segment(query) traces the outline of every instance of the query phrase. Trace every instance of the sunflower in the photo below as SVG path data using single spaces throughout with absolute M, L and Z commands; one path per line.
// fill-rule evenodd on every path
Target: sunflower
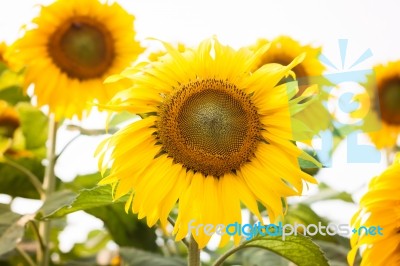
M 16 71 L 18 70 L 15 66 L 11 65 L 10 64 L 10 60 L 8 60 L 8 56 L 9 48 L 4 42 L 1 42 L 0 45 L 0 92 L 1 94 L 1 90 L 6 89 L 17 86 L 17 87 L 21 87 L 21 86 L 23 82 L 23 76 L 21 72 L 22 71 Z
M 395 62 L 391 62 L 385 65 L 379 65 L 374 67 L 374 74 L 369 76 L 368 82 L 366 86 L 369 91 L 377 90 L 376 97 L 378 99 L 373 99 L 372 109 L 380 121 L 381 126 L 379 130 L 371 132 L 369 134 L 371 140 L 378 149 L 385 148 L 391 148 L 396 145 L 400 131 L 400 61 Z
M 198 234 L 188 229 L 188 222 L 193 219 L 196 224 L 228 224 L 241 221 L 241 202 L 261 220 L 257 202 L 265 205 L 271 222 L 284 213 L 282 201 L 286 196 L 301 195 L 304 181 L 315 183 L 315 179 L 301 171 L 298 164 L 298 157 L 314 160 L 293 145 L 290 108 L 299 107 L 303 97 L 293 98 L 299 88 L 295 82 L 276 85 L 283 78 L 292 74 L 291 69 L 301 62 L 303 56 L 297 57 L 287 66 L 268 64 L 251 73 L 255 63 L 269 46 L 264 46 L 254 53 L 246 48 L 235 50 L 219 43 L 216 38 L 203 40 L 197 48 L 187 49 L 182 53 L 165 43 L 168 54 L 140 69 L 129 69 L 108 81 L 115 81 L 122 77 L 132 79 L 134 86 L 117 94 L 109 104 L 103 107 L 111 111 L 125 111 L 148 114 L 145 118 L 129 125 L 101 143 L 96 151 L 102 173 L 111 165 L 109 175 L 100 181 L 101 185 L 112 184 L 115 200 L 126 194 L 131 195 L 126 204 L 126 210 L 132 209 L 140 219 L 146 216 L 148 225 L 152 226 L 159 220 L 164 227 L 167 223 L 167 218 L 178 201 L 178 214 L 173 232 L 178 240 L 191 233 L 201 249 L 211 239 L 200 230 Z M 226 234 L 222 236 L 221 245 L 226 244 L 230 237 Z M 241 239 L 237 234 L 235 244 Z
M 362 259 L 361 266 L 400 265 L 400 213 L 399 209 L 400 197 L 400 184 L 398 179 L 400 174 L 400 156 L 397 157 L 393 165 L 391 166 L 380 175 L 372 179 L 369 185 L 369 190 L 362 198 L 360 202 L 360 207 L 353 217 L 351 223 L 352 226 L 360 231 L 353 234 L 351 241 L 352 249 L 348 255 L 348 261 L 350 265 L 353 265 L 357 251 L 362 245 L 366 247 L 362 254 Z M 373 233 L 365 234 L 365 230 L 359 228 L 362 226 L 369 228 L 373 226 L 376 228 Z
M 25 139 L 21 127 L 21 123 L 19 114 L 17 110 L 14 106 L 9 105 L 6 101 L 0 100 L 0 159 L 4 154 L 14 159 L 25 157 L 32 157 L 33 153 L 25 149 Z
M 274 39 L 270 42 L 271 47 L 264 55 L 260 57 L 256 67 L 260 67 L 265 64 L 272 63 L 278 63 L 284 65 L 286 65 L 293 61 L 298 55 L 305 52 L 306 56 L 302 62 L 294 67 L 293 70 L 296 74 L 296 76 L 299 80 L 300 84 L 302 83 L 310 84 L 306 81 L 308 77 L 320 76 L 325 69 L 325 68 L 318 59 L 318 57 L 321 52 L 321 47 L 316 48 L 309 45 L 302 45 L 298 42 L 290 37 L 286 36 L 281 36 Z M 256 44 L 252 46 L 254 50 L 264 45 L 270 41 L 263 39 L 259 39 Z
M 35 84 L 34 93 L 37 97 L 38 106 L 48 105 L 50 113 L 54 113 L 57 120 L 64 118 L 72 118 L 75 114 L 79 118 L 88 113 L 90 109 L 88 102 L 95 100 L 105 102 L 112 98 L 118 89 L 114 87 L 107 87 L 102 84 L 104 78 L 113 73 L 117 73 L 129 65 L 143 51 L 138 42 L 134 41 L 135 33 L 133 28 L 134 16 L 130 15 L 118 3 L 108 4 L 103 4 L 96 0 L 59 0 L 50 5 L 43 7 L 38 17 L 33 20 L 33 29 L 27 30 L 22 38 L 13 45 L 13 60 L 27 65 L 26 82 L 26 87 L 31 83 Z
M 274 39 L 270 42 L 271 46 L 269 50 L 259 58 L 256 68 L 261 68 L 264 64 L 275 63 L 286 65 L 293 61 L 299 54 L 306 53 L 306 58 L 292 69 L 298 79 L 299 87 L 298 95 L 303 94 L 304 90 L 311 84 L 318 84 L 322 87 L 324 85 L 332 85 L 321 75 L 325 69 L 324 65 L 318 60 L 319 55 L 321 52 L 321 47 L 314 47 L 310 45 L 302 45 L 295 40 L 287 36 L 281 36 Z M 292 113 L 299 121 L 306 124 L 311 131 L 307 132 L 297 133 L 296 140 L 307 140 L 311 138 L 317 133 L 323 130 L 328 129 L 331 124 L 332 118 L 322 103 L 328 99 L 328 94 L 321 89 L 319 93 L 316 97 L 315 101 L 311 102 L 309 107 L 298 113 Z M 259 39 L 255 45 L 250 46 L 250 49 L 256 50 L 270 41 L 263 39 Z M 280 82 L 286 82 L 291 80 L 290 75 L 286 78 Z
M 6 101 L 0 100 L 0 135 L 1 137 L 12 138 L 16 129 L 20 126 L 20 122 L 18 113 L 15 108 L 9 105 Z

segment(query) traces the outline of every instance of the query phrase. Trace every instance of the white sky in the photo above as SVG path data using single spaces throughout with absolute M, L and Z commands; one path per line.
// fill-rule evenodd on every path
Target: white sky
M 400 34 L 398 34 L 400 2 L 394 0 L 374 1 L 348 1 L 344 0 L 334 1 L 319 0 L 287 1 L 253 0 L 241 1 L 233 0 L 229 1 L 205 0 L 200 1 L 178 0 L 122 0 L 118 2 L 136 16 L 136 28 L 138 39 L 143 40 L 148 37 L 156 37 L 162 40 L 174 42 L 183 42 L 193 46 L 203 39 L 216 34 L 222 43 L 237 47 L 253 43 L 258 37 L 271 38 L 281 35 L 289 35 L 305 44 L 309 43 L 323 46 L 323 52 L 334 64 L 339 65 L 340 60 L 337 39 L 348 39 L 348 64 L 352 62 L 368 48 L 372 50 L 373 57 L 363 63 L 362 68 L 369 68 L 374 64 L 400 59 Z M 338 189 L 354 192 L 358 200 L 365 188 L 358 190 L 372 177 L 384 169 L 385 163 L 384 158 L 381 163 L 365 164 L 346 164 L 346 146 L 343 142 L 333 158 L 333 167 L 321 170 L 320 179 Z M 10 1 L 0 0 L 0 39 L 10 43 L 18 36 L 21 25 L 29 22 L 39 9 L 33 7 L 39 3 L 48 3 L 52 1 L 14 0 Z M 89 172 L 96 169 L 96 161 L 91 159 L 82 164 L 82 158 L 91 158 L 98 139 L 81 138 L 66 152 L 57 168 L 58 174 L 68 180 L 76 173 Z M 318 212 L 340 222 L 347 222 L 356 207 L 348 204 L 322 203 L 314 206 Z M 84 126 L 102 127 L 97 118 L 82 122 Z M 64 133 L 63 137 L 72 137 L 75 133 Z M 24 212 L 23 203 L 19 211 Z M 81 158 L 75 156 L 77 152 Z M 366 142 L 365 138 L 360 141 Z
M 384 61 L 393 58 L 400 58 L 400 38 L 396 32 L 396 26 L 399 22 L 397 11 L 399 7 L 397 0 L 369 1 L 362 0 L 352 1 L 341 0 L 337 1 L 315 0 L 291 1 L 251 0 L 243 1 L 233 0 L 221 1 L 205 0 L 201 1 L 181 0 L 121 0 L 120 3 L 130 12 L 136 15 L 136 27 L 139 38 L 154 37 L 168 41 L 180 41 L 191 44 L 195 44 L 205 38 L 215 34 L 224 42 L 236 47 L 242 45 L 252 43 L 257 37 L 265 37 L 270 38 L 283 34 L 289 35 L 306 43 L 320 44 L 326 46 L 335 45 L 337 39 L 348 38 L 354 47 L 365 48 L 371 48 L 374 54 L 374 61 Z M 27 23 L 39 10 L 31 8 L 39 3 L 49 3 L 49 0 L 16 0 L 10 1 L 0 0 L 0 39 L 4 39 L 8 42 L 12 42 L 18 35 L 18 30 L 22 24 Z

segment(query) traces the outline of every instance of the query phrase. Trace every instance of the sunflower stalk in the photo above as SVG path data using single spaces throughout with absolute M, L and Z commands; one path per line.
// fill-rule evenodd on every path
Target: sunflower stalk
M 188 265 L 191 266 L 200 266 L 200 251 L 198 245 L 193 236 L 191 236 L 189 244 L 188 255 Z
M 69 124 L 71 125 L 67 125 L 66 129 L 71 131 L 75 130 L 79 131 L 81 135 L 91 136 L 95 136 L 109 134 L 113 134 L 117 132 L 118 130 L 118 128 L 108 128 L 107 130 L 103 129 L 87 129 L 77 125 Z
M 238 246 L 233 248 L 229 250 L 220 256 L 212 265 L 213 266 L 219 266 L 223 265 L 223 264 L 227 258 L 231 256 L 231 255 L 244 248 L 243 244 Z
M 17 251 L 22 257 L 29 266 L 37 266 L 31 258 L 21 247 L 17 245 L 16 248 Z
M 175 226 L 175 222 L 173 218 L 169 216 L 167 217 L 169 218 L 167 218 L 169 222 L 173 227 Z M 185 239 L 187 238 L 184 238 L 181 240 L 184 245 L 188 248 L 189 248 L 189 242 Z
M 31 226 L 33 234 L 37 237 L 37 241 L 39 242 L 38 253 L 37 257 L 38 256 L 40 256 L 39 254 L 43 253 L 45 249 L 45 244 L 44 244 L 40 234 L 39 229 L 35 221 L 33 220 L 31 220 L 26 224 Z
M 47 165 L 45 170 L 45 174 L 43 182 L 43 187 L 44 193 L 42 197 L 42 201 L 45 202 L 48 197 L 54 192 L 56 180 L 54 171 L 55 165 L 56 154 L 55 153 L 56 140 L 57 126 L 54 116 L 50 116 L 49 121 L 48 148 L 47 146 Z M 44 253 L 38 253 L 38 265 L 45 266 L 49 266 L 50 256 L 50 238 L 51 226 L 50 221 L 41 221 L 39 228 L 39 232 L 44 245 Z
M 80 134 L 77 135 L 67 142 L 60 152 L 56 155 L 55 159 L 56 163 L 59 158 L 70 145 L 82 135 Z

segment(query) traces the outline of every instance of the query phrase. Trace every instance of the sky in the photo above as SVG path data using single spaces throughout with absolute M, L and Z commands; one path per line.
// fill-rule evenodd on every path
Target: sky
M 222 43 L 231 45 L 236 48 L 254 43 L 258 38 L 271 39 L 280 35 L 288 35 L 298 40 L 303 44 L 310 44 L 323 47 L 323 53 L 338 69 L 328 69 L 329 73 L 348 71 L 350 66 L 368 49 L 372 52 L 372 56 L 358 65 L 356 69 L 370 69 L 373 65 L 400 59 L 400 36 L 398 32 L 400 3 L 394 0 L 373 1 L 354 0 L 350 1 L 342 0 L 335 1 L 319 0 L 288 1 L 255 0 L 239 1 L 205 0 L 201 1 L 181 0 L 122 0 L 118 2 L 136 17 L 135 28 L 137 32 L 137 39 L 147 44 L 152 45 L 146 38 L 152 37 L 171 42 L 182 42 L 189 45 L 195 45 L 205 38 L 216 35 Z M 387 166 L 383 153 L 380 161 L 372 163 L 347 163 L 347 145 L 344 141 L 333 156 L 332 167 L 322 169 L 318 177 L 322 181 L 327 183 L 337 189 L 355 193 L 355 199 L 359 200 L 370 178 L 380 173 Z M 52 1 L 18 0 L 9 1 L 0 0 L 0 39 L 10 43 L 21 35 L 20 26 L 27 23 L 39 12 L 38 4 L 46 4 Z M 94 150 L 101 138 L 93 138 L 81 137 L 71 145 L 60 160 L 56 168 L 57 174 L 65 180 L 71 180 L 76 173 L 88 173 L 96 170 L 96 161 L 92 156 Z M 347 222 L 355 210 L 356 205 L 334 202 L 313 204 L 317 212 L 339 222 Z M 81 126 L 99 128 L 105 125 L 97 117 L 78 122 Z M 347 39 L 347 53 L 346 60 L 342 61 L 338 44 L 338 39 Z M 29 204 L 23 201 L 15 205 L 18 212 L 26 212 L 30 210 Z M 67 140 L 73 137 L 77 133 L 61 130 L 60 135 Z M 368 144 L 368 140 L 363 136 L 358 137 L 359 144 Z M 76 231 L 83 230 L 78 222 Z M 58 143 L 59 151 L 64 143 Z M 79 151 L 81 158 L 74 156 Z M 88 158 L 83 165 L 82 158 Z M 307 194 L 311 194 L 315 191 L 311 189 Z

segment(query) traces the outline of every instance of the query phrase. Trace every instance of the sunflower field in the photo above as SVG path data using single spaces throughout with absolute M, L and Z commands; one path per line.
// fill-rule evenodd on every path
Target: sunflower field
M 17 0 L 0 2 L 0 266 L 50 266 L 55 265 L 98 266 L 201 266 L 243 265 L 248 266 L 400 266 L 400 125 L 400 38 L 395 34 L 399 4 L 393 1 L 285 1 L 103 0 Z

